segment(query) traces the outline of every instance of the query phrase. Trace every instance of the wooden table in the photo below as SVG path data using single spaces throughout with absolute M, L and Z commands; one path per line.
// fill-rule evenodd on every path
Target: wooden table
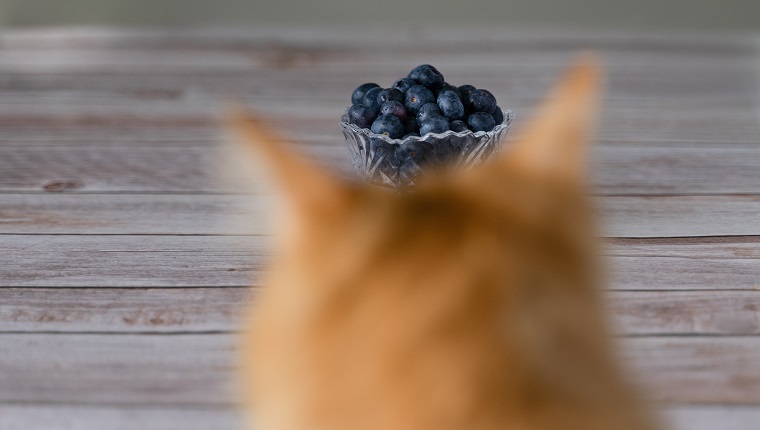
M 215 120 L 221 99 L 238 96 L 269 115 L 278 126 L 302 140 L 305 151 L 347 173 L 350 166 L 336 122 L 354 87 L 367 80 L 387 85 L 418 63 L 438 65 L 450 82 L 488 88 L 523 121 L 577 49 L 589 47 L 602 51 L 608 67 L 609 90 L 595 153 L 597 193 L 605 220 L 607 251 L 616 274 L 608 296 L 626 359 L 639 382 L 650 390 L 677 429 L 760 429 L 760 43 L 755 38 L 632 34 L 587 34 L 466 29 L 444 32 L 425 29 L 390 31 L 292 28 L 251 30 L 119 31 L 89 29 L 10 31 L 0 33 L 0 386 L 0 429 L 233 429 L 242 426 L 235 408 L 233 373 L 239 316 L 267 259 L 266 204 L 260 196 L 245 195 L 245 184 L 218 181 L 220 137 Z M 253 223 L 229 222 L 252 209 Z

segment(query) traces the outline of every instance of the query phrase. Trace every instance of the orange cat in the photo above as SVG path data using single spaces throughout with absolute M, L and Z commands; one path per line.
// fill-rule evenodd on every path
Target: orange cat
M 600 280 L 591 211 L 584 195 L 584 160 L 598 102 L 599 69 L 589 58 L 571 70 L 512 147 L 487 164 L 466 172 L 450 172 L 421 182 L 415 193 L 396 195 L 379 188 L 344 184 L 279 144 L 282 139 L 244 111 L 236 113 L 230 124 L 264 156 L 287 201 L 287 226 L 275 264 L 253 313 L 243 347 L 245 383 L 251 397 L 245 404 L 254 411 L 258 430 L 643 430 L 657 427 L 624 380 L 614 357 L 600 299 Z

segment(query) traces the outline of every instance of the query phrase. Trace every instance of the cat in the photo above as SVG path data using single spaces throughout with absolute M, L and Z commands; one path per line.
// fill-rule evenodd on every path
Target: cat
M 597 60 L 590 54 L 569 70 L 516 141 L 488 162 L 467 171 L 432 173 L 411 193 L 395 194 L 374 186 L 344 183 L 281 143 L 285 140 L 243 107 L 231 113 L 228 125 L 265 160 L 284 200 L 283 220 L 276 258 L 250 316 L 241 351 L 246 407 L 253 413 L 257 430 L 653 430 L 660 427 L 618 366 L 600 298 L 603 280 L 591 206 L 587 199 L 585 158 L 598 109 L 602 72 Z

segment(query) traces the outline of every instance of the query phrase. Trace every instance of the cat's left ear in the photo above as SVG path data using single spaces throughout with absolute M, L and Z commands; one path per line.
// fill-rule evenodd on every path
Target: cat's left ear
M 235 133 L 245 145 L 253 150 L 268 178 L 273 179 L 275 186 L 293 213 L 302 214 L 304 219 L 316 219 L 321 212 L 327 214 L 332 210 L 339 209 L 347 202 L 348 188 L 344 184 L 314 163 L 307 160 L 293 149 L 293 144 L 276 132 L 261 119 L 240 104 L 235 104 L 228 111 L 225 121 L 228 128 Z

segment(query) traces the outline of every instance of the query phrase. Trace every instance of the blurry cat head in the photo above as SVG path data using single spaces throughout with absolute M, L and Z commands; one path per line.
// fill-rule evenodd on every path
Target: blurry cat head
M 470 170 L 430 175 L 413 193 L 397 194 L 367 185 L 344 183 L 298 154 L 262 120 L 239 108 L 228 122 L 263 159 L 284 202 L 276 258 L 250 316 L 243 347 L 243 376 L 248 393 L 244 403 L 254 413 L 259 430 L 585 429 L 652 429 L 613 358 L 599 296 L 600 280 L 593 218 L 586 197 L 586 155 L 596 116 L 600 90 L 600 69 L 588 56 L 566 74 L 515 141 L 487 163 Z

